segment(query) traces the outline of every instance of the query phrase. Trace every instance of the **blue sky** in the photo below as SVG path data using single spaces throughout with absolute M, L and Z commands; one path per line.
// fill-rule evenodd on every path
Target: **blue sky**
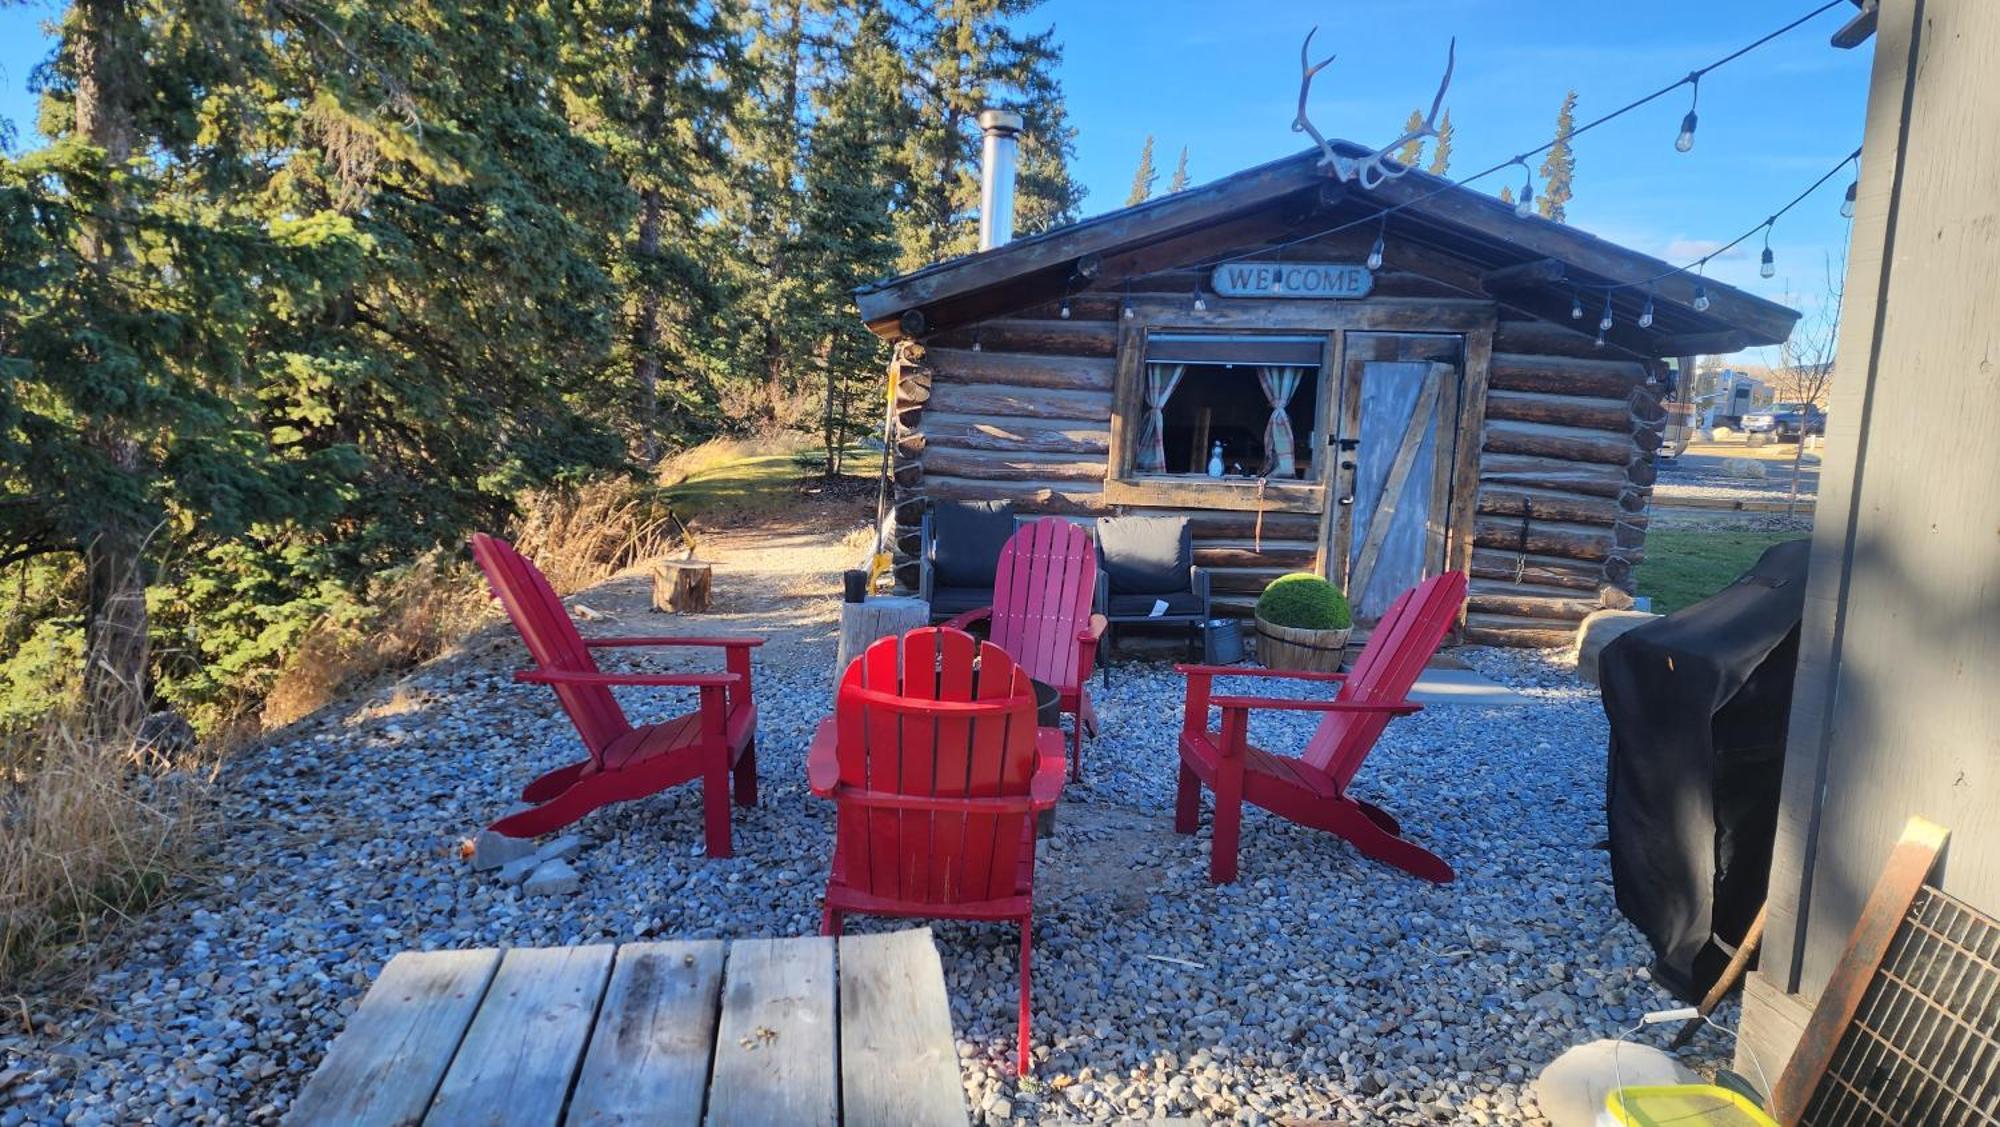
M 1289 130 L 1297 93 L 1299 41 L 1316 22 L 1315 51 L 1339 56 L 1314 82 L 1311 117 L 1326 134 L 1379 145 L 1396 135 L 1411 108 L 1428 103 L 1441 71 L 1447 40 L 1458 36 L 1458 68 L 1447 102 L 1456 127 L 1453 171 L 1472 172 L 1547 140 L 1564 93 L 1575 87 L 1584 121 L 1706 64 L 1815 7 L 1818 0 L 1685 0 L 1673 5 L 1525 0 L 1051 0 L 1022 25 L 1055 28 L 1066 49 L 1062 75 L 1078 137 L 1075 172 L 1089 189 L 1085 213 L 1115 209 L 1126 196 L 1144 137 L 1154 133 L 1163 180 L 1184 145 L 1197 184 L 1302 149 L 1302 138 Z M 1614 241 L 1682 263 L 1752 226 L 1859 145 L 1870 50 L 1838 51 L 1826 39 L 1850 11 L 1844 5 L 1702 80 L 1698 142 L 1688 155 L 1672 149 L 1686 94 L 1675 93 L 1579 139 L 1571 223 Z M 1836 209 L 1849 177 L 1844 173 L 1781 221 L 1772 238 L 1780 272 L 1769 282 L 1756 277 L 1757 239 L 1710 267 L 1711 275 L 1771 297 L 1809 304 L 1821 288 L 1824 254 L 1840 252 L 1847 231 Z M 34 118 L 27 77 L 47 48 L 38 26 L 59 8 L 48 3 L 0 9 L 0 112 L 28 135 Z M 1483 183 L 1490 190 L 1519 179 L 1517 171 Z

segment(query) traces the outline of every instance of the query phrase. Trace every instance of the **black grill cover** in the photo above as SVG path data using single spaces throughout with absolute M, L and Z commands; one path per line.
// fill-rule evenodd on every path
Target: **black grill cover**
M 1647 936 L 1656 954 L 1654 978 L 1686 1002 L 1696 1002 L 1715 981 L 1765 899 L 1804 601 L 1809 540 L 1795 540 L 1770 547 L 1752 568 L 1717 595 L 1617 638 L 1600 655 L 1600 685 L 1611 732 L 1607 783 L 1610 859 L 1618 908 Z

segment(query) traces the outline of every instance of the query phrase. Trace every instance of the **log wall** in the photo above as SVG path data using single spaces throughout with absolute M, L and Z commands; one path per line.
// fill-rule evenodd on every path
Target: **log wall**
M 1654 466 L 1665 417 L 1655 393 L 1656 365 L 1625 352 L 1594 349 L 1590 337 L 1542 322 L 1506 320 L 1504 311 L 1494 341 L 1479 447 L 1479 479 L 1471 513 L 1453 515 L 1472 526 L 1466 638 L 1475 643 L 1543 646 L 1568 644 L 1578 620 L 1601 605 L 1623 605 L 1642 555 Z M 1065 318 L 1058 302 L 898 346 L 895 511 L 899 583 L 916 585 L 917 529 L 927 500 L 1009 498 L 1020 511 L 1091 515 L 1110 511 L 1103 488 L 1110 447 L 1121 298 L 1098 293 L 1073 297 Z M 1320 564 L 1322 519 L 1318 513 L 1266 512 L 1260 529 L 1255 512 L 1117 507 L 1119 512 L 1175 512 L 1193 517 L 1197 562 L 1213 569 L 1217 610 L 1245 615 L 1270 578 Z M 1400 296 L 1463 296 L 1424 274 L 1390 272 L 1383 281 Z M 1132 298 L 1183 297 L 1194 288 L 1194 274 L 1149 276 Z

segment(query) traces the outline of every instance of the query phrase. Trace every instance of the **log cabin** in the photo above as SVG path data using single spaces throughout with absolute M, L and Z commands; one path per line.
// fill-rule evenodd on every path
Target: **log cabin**
M 1568 645 L 1578 620 L 1602 605 L 1627 605 L 1644 544 L 1666 399 L 1694 356 L 1778 343 L 1788 337 L 1797 312 L 1538 216 L 1521 217 L 1510 203 L 1412 169 L 1367 190 L 1334 175 L 1317 149 L 1018 241 L 1008 239 L 1013 115 L 988 111 L 981 251 L 859 288 L 855 301 L 868 328 L 896 345 L 890 366 L 893 520 L 899 584 L 913 583 L 920 512 L 931 500 L 1009 498 L 1019 511 L 1066 514 L 1177 513 L 1192 517 L 1198 563 L 1212 569 L 1218 613 L 1247 614 L 1266 582 L 1289 571 L 1314 570 L 1346 590 L 1364 627 L 1403 589 L 1445 568 L 1470 571 L 1463 637 L 1476 644 Z M 1351 159 L 1372 150 L 1333 141 Z

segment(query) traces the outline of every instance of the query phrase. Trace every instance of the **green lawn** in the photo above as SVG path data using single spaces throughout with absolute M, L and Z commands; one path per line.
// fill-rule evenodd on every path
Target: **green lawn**
M 1646 538 L 1646 559 L 1637 573 L 1637 594 L 1651 598 L 1654 613 L 1671 613 L 1708 597 L 1723 588 L 1751 566 L 1768 546 L 1803 535 L 1799 532 L 1654 530 Z
M 662 467 L 662 484 L 682 518 L 731 516 L 766 516 L 800 503 L 802 483 L 823 473 L 824 453 L 803 439 L 789 438 L 770 440 L 718 440 L 684 453 Z M 843 463 L 843 478 L 874 480 L 878 468 L 879 454 L 858 446 L 847 449 Z

